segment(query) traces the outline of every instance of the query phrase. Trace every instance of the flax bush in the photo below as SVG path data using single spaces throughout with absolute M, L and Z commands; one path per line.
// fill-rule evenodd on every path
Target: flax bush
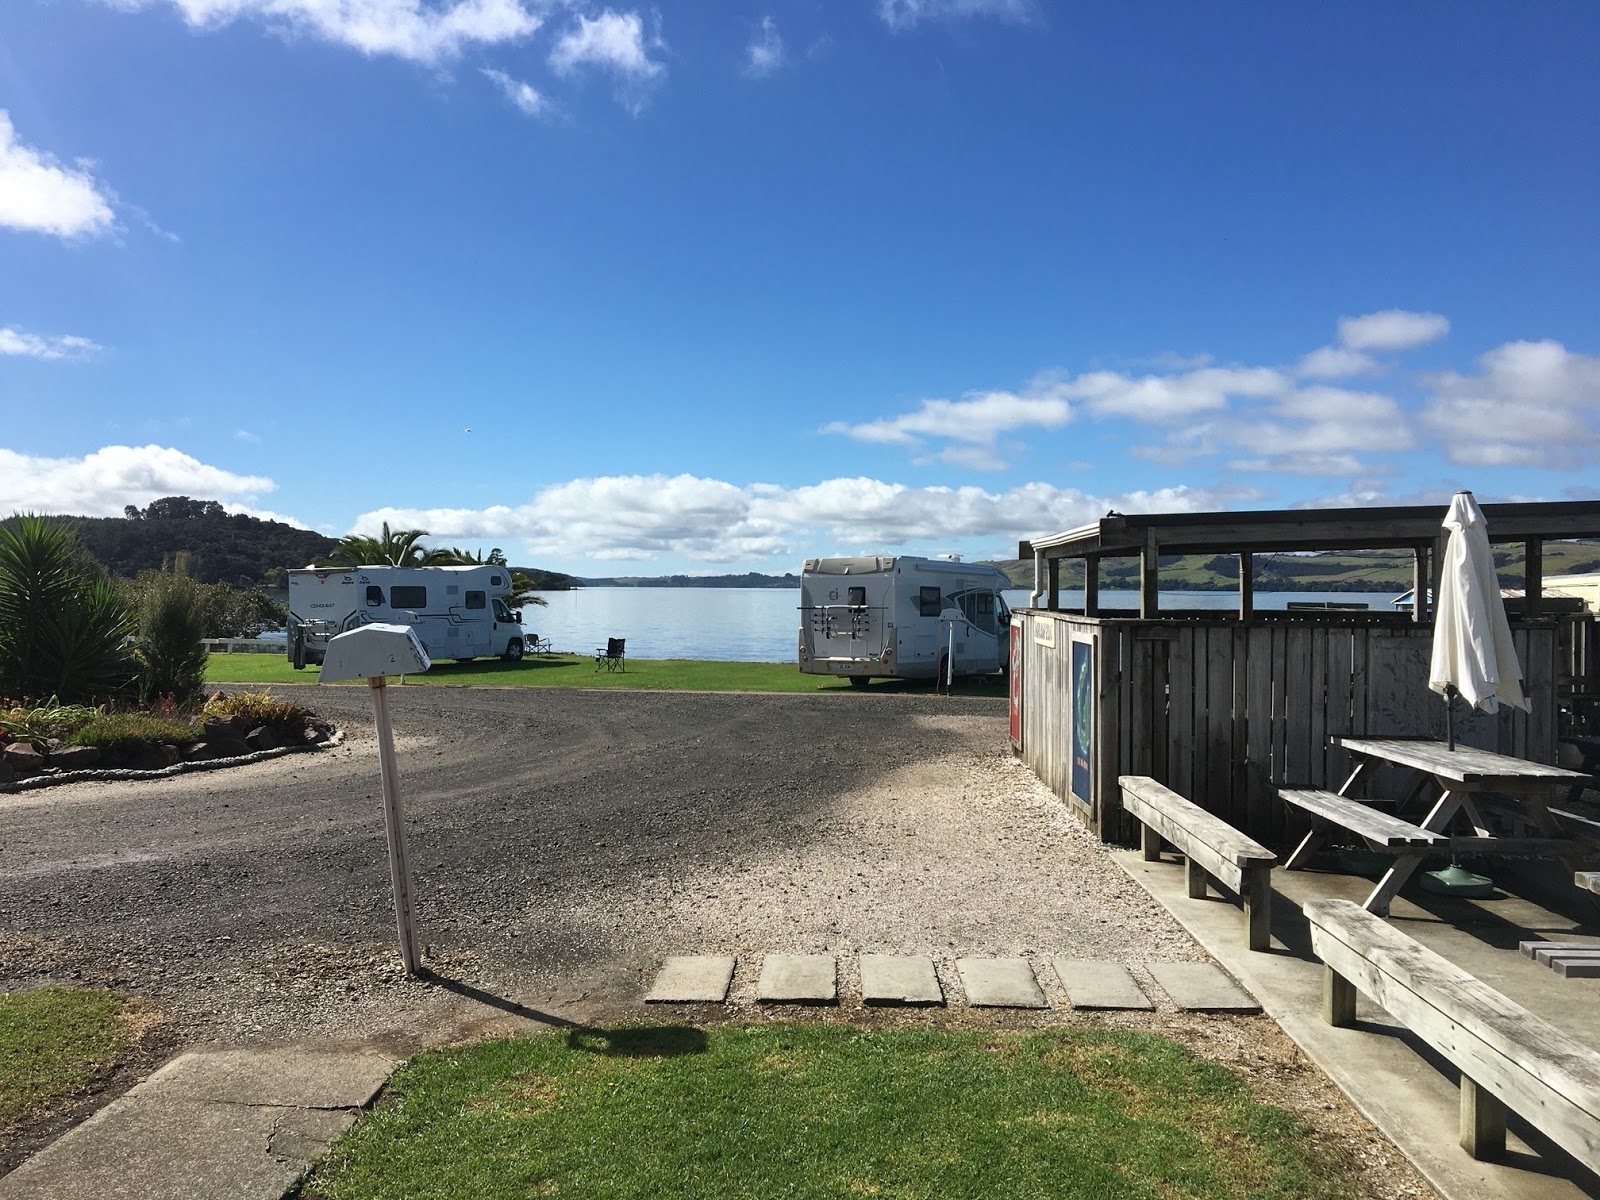
M 147 702 L 164 696 L 181 706 L 196 698 L 202 689 L 207 655 L 202 643 L 206 618 L 206 600 L 201 587 L 185 574 L 164 571 L 148 581 L 143 588 L 139 604 L 135 650 L 140 666 L 140 697 Z

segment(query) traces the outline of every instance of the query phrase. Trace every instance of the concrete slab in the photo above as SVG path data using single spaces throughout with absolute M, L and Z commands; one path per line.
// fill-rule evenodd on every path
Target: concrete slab
M 1593 955 L 1586 955 L 1581 957 L 1554 957 L 1549 960 L 1549 965 L 1558 976 L 1570 978 L 1600 978 L 1600 958 Z
M 1546 1143 L 1530 1146 L 1533 1131 L 1513 1116 L 1505 1160 L 1474 1161 L 1458 1145 L 1459 1090 L 1452 1072 L 1379 1007 L 1360 997 L 1355 1028 L 1334 1028 L 1322 1021 L 1322 965 L 1310 954 L 1309 937 L 1299 905 L 1307 899 L 1335 896 L 1360 902 L 1372 891 L 1370 880 L 1311 871 L 1273 872 L 1273 949 L 1252 953 L 1241 944 L 1238 911 L 1228 904 L 1200 903 L 1187 898 L 1182 865 L 1145 862 L 1139 850 L 1113 851 L 1113 859 L 1264 1004 L 1265 1010 L 1376 1127 L 1389 1137 L 1445 1200 L 1573 1200 L 1600 1195 L 1600 1177 Z M 1390 920 L 1410 935 L 1571 1034 L 1600 1047 L 1600 982 L 1562 979 L 1510 948 L 1536 930 L 1558 939 L 1591 934 L 1592 929 L 1513 895 L 1487 902 L 1418 895 L 1425 909 L 1403 894 L 1394 901 Z
M 1151 1010 L 1154 1006 L 1125 965 L 1110 961 L 1074 960 L 1057 955 L 1051 962 L 1068 995 L 1072 1008 L 1096 1010 Z
M 757 993 L 758 1001 L 767 1003 L 833 1004 L 837 1002 L 837 971 L 833 955 L 795 955 L 769 954 L 764 958 Z
M 1243 1013 L 1250 1014 L 1261 1012 L 1260 1004 L 1214 964 L 1201 962 L 1148 963 L 1151 974 L 1179 1008 L 1186 1011 Z
M 705 956 L 676 956 L 667 958 L 656 978 L 653 988 L 644 998 L 646 1003 L 721 1003 L 725 1001 L 735 968 L 735 960 L 733 956 L 709 955 Z
M 267 1050 L 225 1050 L 184 1054 L 162 1067 L 141 1085 L 142 1095 L 180 1100 L 306 1108 L 358 1108 L 370 1103 L 400 1060 L 370 1048 L 335 1051 L 293 1047 Z
M 862 985 L 863 1003 L 870 1005 L 940 1005 L 945 1000 L 932 959 L 923 956 L 903 956 L 864 954 L 859 959 Z
M 228 1051 L 185 1054 L 0 1179 L 0 1200 L 75 1200 L 87 1196 L 115 1200 L 160 1196 L 167 1200 L 279 1200 L 331 1142 L 354 1122 L 360 1107 L 369 1102 L 398 1060 L 371 1049 L 331 1050 L 292 1048 L 272 1051 Z
M 1027 960 L 1022 958 L 959 958 L 956 964 L 969 1004 L 978 1007 L 1001 1007 L 1039 1009 L 1049 1007 Z

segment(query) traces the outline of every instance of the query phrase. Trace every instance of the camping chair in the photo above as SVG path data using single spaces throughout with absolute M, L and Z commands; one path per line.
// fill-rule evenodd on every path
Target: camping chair
M 548 638 L 541 638 L 536 634 L 532 634 L 530 640 L 529 647 L 531 652 L 541 654 L 553 654 L 553 642 Z
M 625 658 L 624 654 L 625 638 L 609 638 L 607 645 L 604 649 L 597 649 L 595 653 L 595 670 L 599 670 L 603 664 L 608 671 L 612 671 L 620 669 L 625 671 Z

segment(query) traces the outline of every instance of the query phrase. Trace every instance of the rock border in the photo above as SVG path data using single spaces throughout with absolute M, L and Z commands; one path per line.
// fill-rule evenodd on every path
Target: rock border
M 0 795 L 14 794 L 68 783 L 159 779 L 195 771 L 208 771 L 269 760 L 294 753 L 319 751 L 343 744 L 343 730 L 335 729 L 328 739 L 320 743 L 279 747 L 231 757 L 179 762 L 166 767 L 150 770 L 127 768 L 93 768 L 47 775 L 35 775 L 8 783 L 0 783 Z

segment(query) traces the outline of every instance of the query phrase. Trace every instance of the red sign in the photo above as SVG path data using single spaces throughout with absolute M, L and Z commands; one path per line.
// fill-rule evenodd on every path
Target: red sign
M 1022 743 L 1022 693 L 1023 629 L 1021 622 L 1013 622 L 1010 627 L 1010 673 L 1009 677 L 1010 697 L 1010 739 L 1019 750 Z

